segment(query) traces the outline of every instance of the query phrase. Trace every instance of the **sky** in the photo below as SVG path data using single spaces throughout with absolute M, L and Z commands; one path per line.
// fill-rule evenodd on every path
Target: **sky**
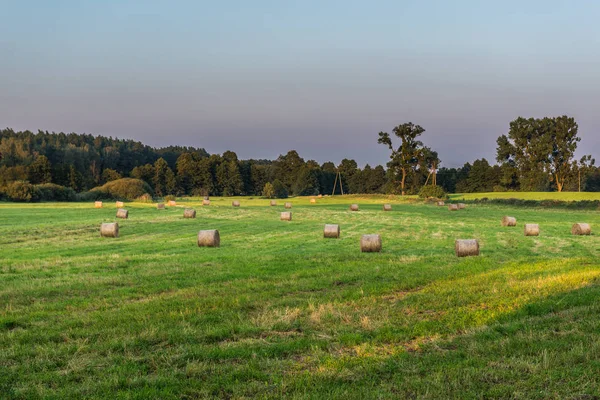
M 386 164 L 390 150 L 377 143 L 378 133 L 410 120 L 426 129 L 421 140 L 439 153 L 443 166 L 454 167 L 482 157 L 494 161 L 497 136 L 507 133 L 510 121 L 517 117 L 572 116 L 578 121 L 581 140 L 578 155 L 591 154 L 600 160 L 600 2 L 593 0 L 566 1 L 554 0 L 452 1 L 254 0 L 188 1 L 116 0 L 0 0 L 0 126 L 21 130 L 42 130 L 84 133 L 134 139 L 153 146 L 181 145 L 203 147 L 212 154 L 232 150 L 241 158 L 275 158 L 294 148 L 305 159 L 340 162 L 343 158 L 353 158 L 360 164 Z

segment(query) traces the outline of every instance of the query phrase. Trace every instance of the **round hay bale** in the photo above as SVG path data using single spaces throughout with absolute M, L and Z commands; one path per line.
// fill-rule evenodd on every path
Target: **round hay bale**
M 169 200 L 168 202 L 168 206 L 172 207 L 176 206 L 176 201 L 174 200 Z
M 102 208 L 103 206 L 102 201 L 95 201 L 94 206 L 96 208 Z
M 590 235 L 591 233 L 591 227 L 589 224 L 585 223 L 577 223 L 572 226 L 572 234 L 575 235 Z
M 197 243 L 199 247 L 220 247 L 220 236 L 218 230 L 201 230 L 198 234 Z
M 116 206 L 117 208 L 121 208 L 124 207 L 124 203 L 121 201 L 116 201 Z
M 525 224 L 524 233 L 525 236 L 539 236 L 540 231 L 539 226 L 538 224 Z
M 286 202 L 284 205 L 285 209 L 291 209 L 292 207 L 292 203 L 290 202 Z
M 292 219 L 292 212 L 281 212 L 280 216 L 280 220 L 285 221 L 291 221 Z
M 502 219 L 501 226 L 506 227 L 512 227 L 516 226 L 517 221 L 515 217 L 505 216 Z
M 318 198 L 322 198 L 323 196 L 324 195 L 320 194 L 319 193 Z
M 382 248 L 382 242 L 380 234 L 368 234 L 366 235 L 362 235 L 360 240 L 360 244 L 361 252 L 380 252 Z
M 457 204 L 452 204 L 448 205 L 448 210 L 451 211 L 458 211 L 458 209 L 459 209 Z
M 338 224 L 325 224 L 323 234 L 325 239 L 326 238 L 339 238 L 340 236 L 340 228 Z
M 480 254 L 478 241 L 475 239 L 459 239 L 455 241 L 455 252 L 457 257 L 478 256 Z
M 126 219 L 128 218 L 128 210 L 120 208 L 120 209 L 117 210 L 116 216 L 117 218 Z
M 438 201 L 437 204 L 437 206 L 444 206 L 445 204 L 445 202 L 443 201 Z
M 196 210 L 192 209 L 185 209 L 184 212 L 183 217 L 186 218 L 196 218 Z
M 383 206 L 383 210 L 386 211 L 392 211 L 392 207 L 391 204 L 384 204 Z
M 233 201 L 232 204 L 233 207 L 240 207 L 240 202 L 236 200 L 237 201 Z
M 118 223 L 114 222 L 116 223 L 102 223 L 100 229 L 101 237 L 108 237 L 117 238 L 119 235 L 119 228 Z
M 316 199 L 315 198 L 311 198 L 310 201 L 311 204 L 315 204 L 316 203 Z
M 210 200 L 205 199 L 202 201 L 202 205 L 205 206 L 209 206 L 210 204 Z
M 278 203 L 274 200 L 271 200 L 270 202 L 270 206 L 276 206 L 277 204 Z
M 157 205 L 157 209 L 161 210 L 164 209 L 165 209 L 165 204 L 163 203 L 158 203 Z
M 359 211 L 359 207 L 358 204 L 352 204 L 350 207 L 350 211 Z
M 466 208 L 466 204 L 462 203 L 458 203 L 457 205 L 459 210 L 464 209 Z

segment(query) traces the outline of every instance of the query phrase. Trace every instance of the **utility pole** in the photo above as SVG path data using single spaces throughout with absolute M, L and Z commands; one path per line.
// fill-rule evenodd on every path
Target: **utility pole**
M 334 187 L 332 193 L 332 197 L 335 193 L 335 190 L 337 185 L 338 177 L 339 179 L 340 186 L 341 192 L 341 194 L 344 195 L 342 181 L 341 177 L 341 173 L 338 171 L 336 171 L 336 177 L 334 183 Z

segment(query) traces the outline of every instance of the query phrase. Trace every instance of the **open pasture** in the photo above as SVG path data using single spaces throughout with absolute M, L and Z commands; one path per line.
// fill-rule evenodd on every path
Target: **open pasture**
M 275 207 L 268 200 L 243 198 L 211 198 L 210 205 L 202 205 L 202 199 L 178 199 L 175 206 L 159 210 L 154 203 L 124 203 L 129 219 L 117 219 L 115 202 L 104 202 L 102 209 L 91 203 L 0 204 L 0 398 L 298 398 L 592 398 L 600 393 L 600 339 L 600 212 L 471 204 L 453 213 L 445 207 L 378 196 L 337 196 L 333 198 L 278 200 Z M 454 240 L 479 239 L 481 256 L 456 258 Z M 380 233 L 384 249 L 379 253 L 360 253 L 361 234 Z M 198 230 L 219 229 L 220 248 L 197 247 Z M 100 238 L 101 222 L 119 222 L 119 238 Z M 592 236 L 571 236 L 571 226 L 579 221 L 591 224 Z M 340 239 L 323 238 L 324 224 L 340 224 Z M 540 236 L 524 237 L 524 223 L 540 224 Z M 285 201 L 292 202 L 293 220 L 280 221 Z M 517 227 L 500 227 L 504 215 L 516 217 Z M 185 207 L 195 208 L 196 218 L 183 219 Z M 392 211 L 382 211 L 385 203 L 392 204 Z M 359 211 L 350 211 L 350 204 L 359 204 Z M 240 207 L 232 207 L 232 200 L 240 200 Z
M 600 200 L 600 193 L 596 192 L 491 192 L 487 193 L 475 193 L 455 194 L 451 194 L 450 198 L 458 201 L 459 199 L 472 200 L 485 198 L 492 199 L 510 199 L 515 198 L 525 200 L 556 200 L 568 202 L 571 201 L 585 201 Z

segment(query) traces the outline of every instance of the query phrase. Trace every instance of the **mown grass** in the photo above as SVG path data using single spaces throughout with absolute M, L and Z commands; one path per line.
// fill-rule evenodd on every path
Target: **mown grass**
M 594 200 L 600 200 L 600 192 L 519 192 L 490 192 L 488 193 L 475 193 L 455 194 L 451 194 L 450 198 L 454 200 L 464 199 L 465 200 L 473 200 L 485 198 L 492 199 L 511 199 L 534 200 L 556 200 L 568 202 L 569 201 L 581 201 L 585 200 L 589 201 Z
M 121 398 L 125 399 L 244 398 L 589 398 L 600 395 L 600 287 L 599 236 L 575 237 L 569 233 L 573 222 L 587 222 L 599 228 L 600 217 L 596 211 L 515 208 L 477 204 L 460 211 L 382 196 L 335 196 L 310 205 L 308 198 L 293 199 L 293 221 L 278 221 L 284 200 L 269 208 L 267 200 L 242 198 L 242 208 L 231 208 L 231 199 L 215 197 L 207 208 L 197 199 L 180 200 L 181 205 L 158 211 L 151 204 L 129 203 L 130 219 L 119 222 L 121 235 L 118 239 L 99 238 L 99 223 L 116 220 L 114 202 L 95 210 L 92 204 L 0 204 L 0 398 Z M 481 257 L 457 259 L 452 248 L 456 238 L 479 238 Z M 198 229 L 216 229 L 221 233 L 222 248 L 197 248 L 195 241 Z M 359 253 L 359 237 L 365 233 L 381 233 L 384 249 L 382 253 Z M 324 223 L 340 223 L 343 236 L 338 240 L 321 238 Z M 522 226 L 529 221 L 541 224 L 540 237 L 523 237 Z M 500 228 L 502 215 L 517 216 L 518 228 Z M 183 204 L 197 208 L 196 220 L 183 220 Z M 393 203 L 393 212 L 381 211 L 384 201 Z M 349 212 L 349 203 L 360 203 L 360 212 Z

